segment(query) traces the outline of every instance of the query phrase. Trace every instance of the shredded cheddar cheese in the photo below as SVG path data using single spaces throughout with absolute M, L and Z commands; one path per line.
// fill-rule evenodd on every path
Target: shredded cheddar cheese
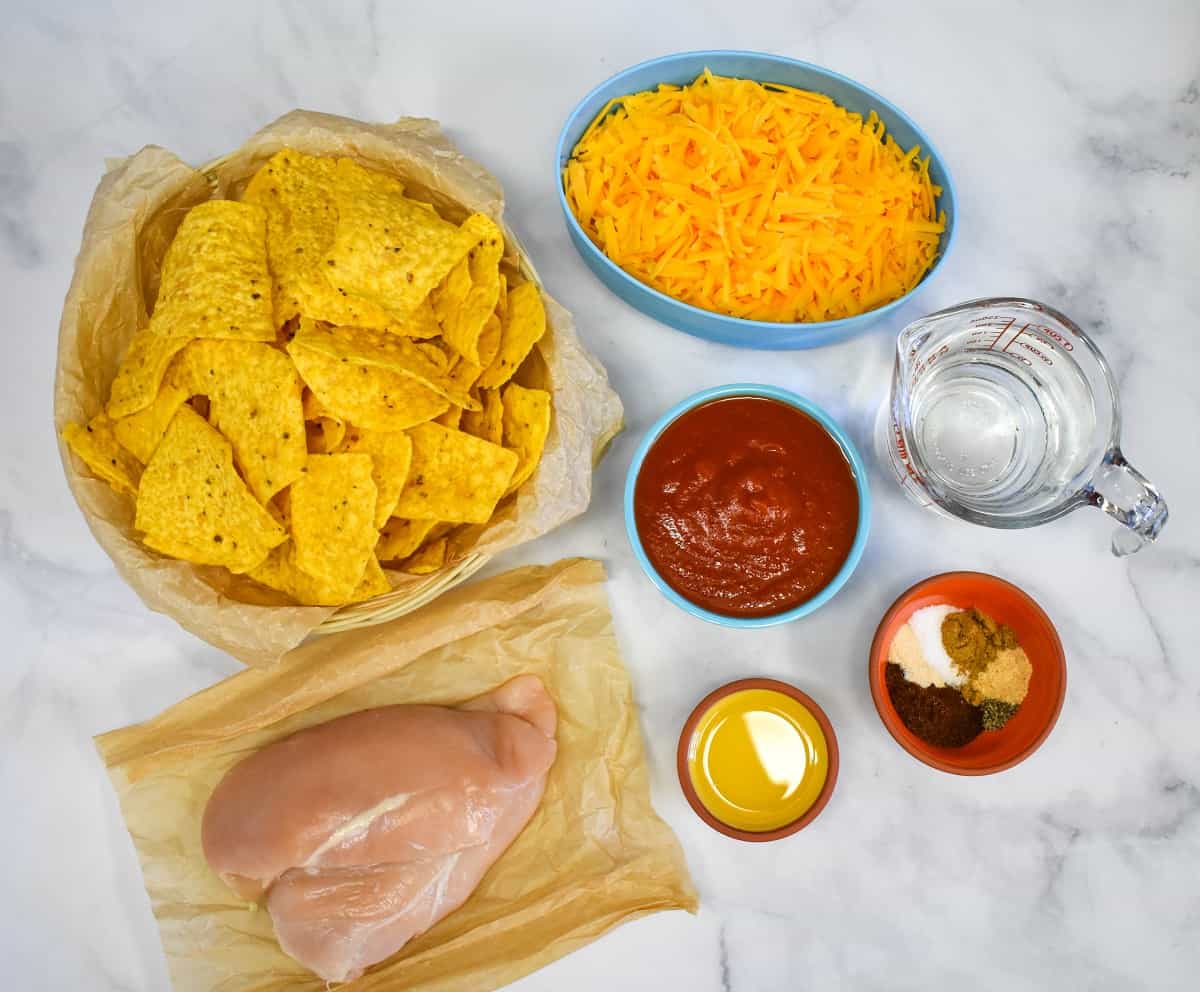
M 935 261 L 946 218 L 935 207 L 941 189 L 930 182 L 928 158 L 920 159 L 918 146 L 904 152 L 873 112 L 865 120 L 820 94 L 774 84 L 717 76 L 706 71 L 687 87 L 668 85 L 611 101 L 580 139 L 562 177 L 569 205 L 586 233 L 609 258 L 639 280 L 671 296 L 704 309 L 740 317 L 773 322 L 814 322 L 858 315 L 897 299 L 916 285 Z

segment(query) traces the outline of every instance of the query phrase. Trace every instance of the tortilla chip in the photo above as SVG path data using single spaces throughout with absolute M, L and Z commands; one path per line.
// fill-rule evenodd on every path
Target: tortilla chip
M 462 407 L 451 405 L 445 413 L 434 419 L 434 422 L 450 429 L 458 429 L 464 412 Z
M 341 452 L 356 452 L 369 454 L 372 459 L 372 477 L 377 489 L 377 498 L 374 519 L 374 527 L 382 528 L 390 517 L 408 478 L 412 457 L 412 441 L 405 432 L 372 431 L 352 426 L 340 448 Z
M 365 453 L 311 455 L 302 475 L 292 486 L 290 492 L 290 518 L 296 566 L 322 583 L 324 588 L 341 597 L 351 597 L 361 580 L 377 539 L 374 517 L 377 493 L 372 477 L 373 460 Z
M 469 554 L 478 542 L 487 526 L 486 524 L 470 524 L 457 527 L 447 535 L 447 561 L 454 561 L 459 560 Z
M 266 242 L 267 214 L 260 206 L 227 200 L 212 200 L 189 209 L 164 257 L 160 288 L 148 330 L 162 337 L 211 338 L 255 341 L 275 341 L 276 331 L 272 313 L 272 282 L 268 271 Z
M 288 356 L 271 345 L 244 341 L 201 340 L 190 343 L 171 368 L 168 380 L 191 395 L 206 395 L 210 403 L 210 422 L 233 444 L 234 456 L 252 492 L 263 503 L 299 478 L 307 458 L 307 449 L 300 380 Z
M 428 298 L 441 334 L 444 327 L 453 321 L 466 301 L 471 289 L 471 279 L 469 257 L 464 257 L 455 264 L 443 280 L 431 292 Z
M 447 346 L 439 341 L 421 341 L 413 345 L 411 350 L 427 358 L 432 366 L 436 368 L 441 375 L 448 375 L 454 362 L 459 360 L 457 355 Z
M 242 200 L 262 207 L 268 215 L 268 257 L 274 281 L 274 322 L 279 328 L 299 314 L 339 324 L 401 330 L 389 313 L 372 302 L 338 292 L 325 277 L 324 257 L 334 242 L 337 220 L 333 197 L 337 160 L 307 155 L 285 148 L 268 160 L 251 179 Z
M 392 517 L 381 527 L 379 540 L 376 546 L 376 557 L 382 561 L 393 561 L 407 558 L 416 552 L 428 535 L 439 522 L 435 520 L 415 520 L 396 517 Z
M 102 411 L 85 426 L 73 423 L 67 424 L 62 431 L 62 438 L 95 475 L 118 492 L 136 496 L 142 471 L 142 464 L 130 452 L 121 446 L 114 432 L 113 421 Z
M 479 239 L 476 231 L 460 228 L 440 218 L 435 212 L 403 195 L 403 186 L 393 178 L 367 169 L 346 158 L 337 162 L 333 195 L 338 217 L 334 241 L 324 260 L 326 280 L 337 290 L 373 301 L 402 322 L 419 305 Z
M 505 448 L 516 451 L 520 459 L 508 486 L 508 492 L 515 491 L 531 476 L 540 461 L 549 431 L 551 416 L 551 398 L 549 393 L 543 390 L 527 389 L 515 383 L 508 383 L 501 392 L 503 411 L 503 444 Z
M 495 360 L 500 348 L 502 333 L 502 322 L 500 316 L 494 312 L 487 319 L 478 341 L 478 350 L 479 358 L 477 363 L 481 369 L 486 368 Z
M 302 406 L 303 416 L 306 421 L 316 420 L 322 417 L 330 417 L 334 416 L 330 410 L 322 404 L 319 398 L 313 393 L 311 389 L 306 387 L 302 392 Z
M 320 270 L 321 259 L 333 240 L 337 215 L 330 192 L 335 160 L 310 156 L 284 148 L 268 160 L 252 178 L 242 197 L 244 202 L 256 204 L 266 211 L 268 222 L 267 248 L 269 265 L 274 281 L 274 326 L 281 327 L 291 318 L 303 312 L 312 315 L 311 308 L 302 310 L 300 296 L 309 283 L 317 282 L 326 294 L 341 303 L 341 299 L 325 282 Z
M 346 422 L 323 405 L 310 389 L 304 388 L 302 401 L 309 451 L 315 453 L 334 453 L 342 443 L 346 432 Z
M 143 464 L 148 463 L 177 410 L 189 397 L 186 391 L 168 383 L 163 385 L 157 397 L 151 405 L 135 413 L 112 422 L 112 429 L 119 443 Z
M 119 367 L 111 388 L 106 410 L 110 417 L 119 419 L 148 408 L 159 395 L 163 379 L 172 360 L 192 339 L 186 336 L 162 337 L 143 328 L 134 335 Z
M 249 573 L 249 577 L 271 588 L 284 593 L 302 605 L 339 606 L 366 600 L 389 591 L 391 587 L 377 559 L 368 559 L 361 581 L 349 595 L 340 595 L 338 590 L 307 574 L 295 564 L 294 544 L 290 541 L 272 550 L 265 561 Z
M 446 559 L 447 539 L 443 537 L 427 544 L 399 566 L 400 570 L 412 575 L 423 575 L 432 573 L 443 567 Z
M 354 594 L 353 602 L 358 602 L 391 592 L 391 584 L 388 580 L 377 557 L 372 554 L 368 559 L 363 576 Z
M 481 366 L 475 364 L 463 358 L 459 358 L 447 376 L 457 389 L 472 395 L 476 384 L 483 370 Z
M 435 424 L 422 424 L 408 432 L 413 441 L 413 456 L 409 479 L 394 511 L 395 516 L 417 519 L 433 519 L 455 522 L 485 522 L 504 493 L 519 460 L 516 453 L 455 430 L 450 430 Z
M 474 402 L 466 391 L 449 378 L 431 355 L 436 349 L 387 332 L 361 328 L 327 328 L 302 320 L 296 335 L 287 347 L 293 357 L 301 350 L 315 352 L 351 365 L 382 369 L 403 375 L 457 405 L 469 408 Z M 314 388 L 323 403 L 336 409 L 319 390 Z
M 460 430 L 494 444 L 502 444 L 503 432 L 503 417 L 504 407 L 499 390 L 483 390 L 479 393 L 483 409 L 479 411 L 466 411 L 461 419 Z
M 500 289 L 499 263 L 504 251 L 504 237 L 498 226 L 484 214 L 472 214 L 461 226 L 476 242 L 464 261 L 458 263 L 446 278 L 444 285 L 437 288 L 429 295 L 444 338 L 462 357 L 475 364 L 480 364 L 478 341 L 485 324 L 497 305 Z
M 503 325 L 499 351 L 492 363 L 484 370 L 476 383 L 482 388 L 496 388 L 508 381 L 546 330 L 545 310 L 537 286 L 529 281 L 511 288 L 508 293 L 506 314 Z
M 526 357 L 510 380 L 529 389 L 542 389 L 553 393 L 553 382 L 549 367 L 543 353 L 535 347 Z
M 502 321 L 507 311 L 508 279 L 504 274 L 500 272 L 498 298 L 495 313 Z
M 178 409 L 141 478 L 137 496 L 135 527 L 146 534 L 145 544 L 193 563 L 224 566 L 235 572 L 247 572 L 263 561 L 271 549 L 286 540 L 286 532 L 254 497 L 235 470 L 231 444 L 185 403 Z
M 438 337 L 442 332 L 429 298 L 422 300 L 407 318 L 399 324 L 390 323 L 386 329 L 395 333 L 400 333 L 408 337 L 419 339 Z
M 451 406 L 447 400 L 410 377 L 378 368 L 352 364 L 300 347 L 289 351 L 301 376 L 322 405 L 340 419 L 370 429 L 388 431 L 404 430 L 429 421 L 445 412 Z
M 322 417 L 313 422 L 306 421 L 306 434 L 309 452 L 321 454 L 335 453 L 344 440 L 346 429 L 345 421 L 335 417 Z

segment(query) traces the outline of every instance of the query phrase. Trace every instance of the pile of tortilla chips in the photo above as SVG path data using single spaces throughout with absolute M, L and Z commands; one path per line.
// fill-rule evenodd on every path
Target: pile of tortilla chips
M 401 182 L 346 159 L 318 158 L 283 149 L 260 168 L 240 200 L 207 201 L 188 211 L 165 257 L 159 295 L 149 325 L 135 335 L 114 380 L 106 409 L 86 425 L 68 424 L 62 436 L 95 475 L 136 500 L 135 526 L 148 549 L 196 564 L 222 566 L 309 605 L 344 605 L 390 591 L 382 562 L 414 574 L 434 572 L 461 554 L 502 501 L 532 477 L 542 455 L 551 423 L 551 394 L 511 381 L 546 329 L 546 316 L 538 289 L 505 269 L 503 232 L 489 217 L 473 213 L 460 226 L 443 219 L 431 205 L 406 196 Z

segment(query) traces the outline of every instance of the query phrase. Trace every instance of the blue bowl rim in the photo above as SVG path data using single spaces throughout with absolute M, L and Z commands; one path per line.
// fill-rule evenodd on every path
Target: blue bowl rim
M 812 613 L 830 600 L 845 584 L 860 562 L 868 540 L 871 522 L 871 500 L 866 465 L 854 443 L 835 420 L 821 407 L 800 395 L 780 387 L 755 383 L 734 383 L 702 390 L 683 399 L 669 409 L 647 430 L 634 453 L 627 473 L 623 501 L 626 532 L 636 558 L 644 573 L 666 598 L 689 614 L 718 625 L 744 629 L 770 627 L 793 621 Z M 762 397 L 789 405 L 817 421 L 838 444 L 850 465 L 855 478 L 858 500 L 859 519 L 854 541 L 842 566 L 829 583 L 810 599 L 786 611 L 759 617 L 738 617 L 719 614 L 694 604 L 675 590 L 661 577 L 648 558 L 637 531 L 634 512 L 634 502 L 637 479 L 647 453 L 668 426 L 685 413 L 709 402 L 736 396 Z
M 957 230 L 957 198 L 955 184 L 945 161 L 924 130 L 905 112 L 877 92 L 849 77 L 810 62 L 753 50 L 714 49 L 680 52 L 644 61 L 624 69 L 595 86 L 576 103 L 560 131 L 556 147 L 556 183 L 560 207 L 577 244 L 584 247 L 595 261 L 633 293 L 644 293 L 693 317 L 714 321 L 732 330 L 750 330 L 770 333 L 785 329 L 802 329 L 814 332 L 850 329 L 868 320 L 874 322 L 901 306 L 930 281 L 941 268 L 953 245 Z M 566 148 L 567 134 L 580 116 L 585 104 L 623 78 L 645 68 L 670 65 L 701 57 L 706 59 L 736 57 L 790 65 L 810 71 L 821 77 L 836 80 L 858 90 L 911 127 L 920 140 L 921 147 L 938 165 L 945 178 L 941 202 L 948 203 L 949 230 L 944 233 L 938 256 L 929 270 L 916 285 L 899 298 L 865 313 L 828 321 L 787 323 L 753 320 L 710 311 L 674 298 L 635 278 L 615 263 L 597 247 L 578 222 L 566 199 L 561 170 L 574 148 Z

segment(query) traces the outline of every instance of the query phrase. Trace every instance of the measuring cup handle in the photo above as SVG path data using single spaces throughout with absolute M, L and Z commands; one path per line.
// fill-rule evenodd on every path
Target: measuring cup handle
M 1168 505 L 1150 481 L 1127 462 L 1119 448 L 1115 447 L 1109 450 L 1088 487 L 1090 501 L 1123 525 L 1112 536 L 1112 553 L 1119 557 L 1134 553 L 1156 538 L 1168 519 Z

